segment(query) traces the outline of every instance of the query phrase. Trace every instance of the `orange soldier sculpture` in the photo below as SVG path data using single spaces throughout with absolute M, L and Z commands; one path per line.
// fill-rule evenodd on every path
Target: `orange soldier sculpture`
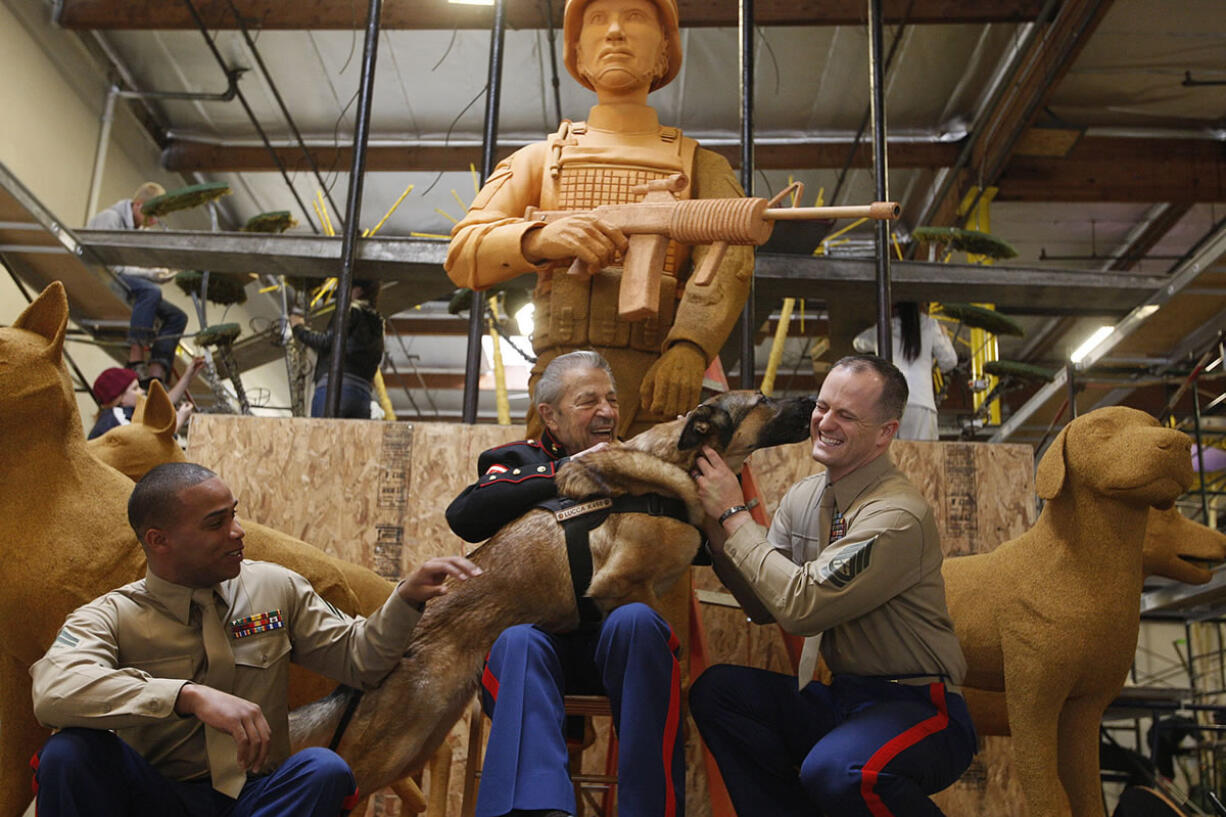
M 455 226 L 445 268 L 456 285 L 481 290 L 524 273 L 536 272 L 534 348 L 538 356 L 529 384 L 530 390 L 553 357 L 581 348 L 594 348 L 612 364 L 621 408 L 622 438 L 692 408 L 699 402 L 703 375 L 728 336 L 746 300 L 753 264 L 752 247 L 730 246 L 710 286 L 685 286 L 691 268 L 690 247 L 669 242 L 657 317 L 626 322 L 617 315 L 621 255 L 628 241 L 619 229 L 586 212 L 548 222 L 524 218 L 526 209 L 580 210 L 641 200 L 635 186 L 681 173 L 688 182 L 676 198 L 730 198 L 744 195 L 727 161 L 671 127 L 660 126 L 655 110 L 646 104 L 648 93 L 669 83 L 678 73 L 682 58 L 676 0 L 567 0 L 564 18 L 564 63 L 573 77 L 598 96 L 586 122 L 565 121 L 546 141 L 525 146 L 497 166 L 462 221 Z M 566 274 L 573 258 L 599 271 L 590 276 Z M 529 435 L 540 436 L 540 420 L 529 410 Z M 709 248 L 694 247 L 695 265 Z

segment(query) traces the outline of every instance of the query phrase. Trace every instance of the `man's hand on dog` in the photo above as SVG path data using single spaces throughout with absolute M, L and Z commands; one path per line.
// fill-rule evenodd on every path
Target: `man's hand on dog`
M 721 549 L 724 537 L 732 534 L 743 525 L 752 521 L 749 513 L 745 511 L 735 513 L 725 519 L 721 525 L 715 522 L 728 509 L 745 503 L 743 492 L 737 478 L 717 452 L 709 446 L 703 446 L 703 455 L 696 459 L 694 477 L 698 490 L 698 494 L 709 522 L 707 534 L 713 549 Z
M 398 585 L 397 590 L 402 599 L 412 605 L 419 606 L 432 598 L 446 594 L 448 589 L 444 582 L 449 576 L 461 581 L 483 574 L 483 570 L 467 558 L 456 556 L 445 556 L 430 559 L 420 565 Z

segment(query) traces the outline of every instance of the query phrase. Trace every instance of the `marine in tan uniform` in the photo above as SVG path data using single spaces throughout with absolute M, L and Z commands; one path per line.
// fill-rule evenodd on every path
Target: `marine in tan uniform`
M 32 666 L 34 713 L 45 726 L 62 729 L 44 745 L 36 770 L 39 813 L 47 817 L 62 815 L 219 814 L 238 808 L 252 815 L 336 815 L 356 802 L 355 782 L 345 762 L 329 750 L 312 748 L 290 756 L 287 701 L 290 660 L 353 687 L 373 689 L 402 658 L 425 601 L 441 593 L 446 576 L 464 579 L 481 571 L 465 559 L 450 556 L 426 561 L 401 582 L 380 609 L 367 619 L 348 617 L 322 599 L 301 576 L 275 564 L 243 560 L 242 533 L 232 492 L 210 470 L 190 463 L 170 463 L 151 470 L 135 487 L 128 515 L 148 557 L 147 577 L 102 596 L 71 613 L 47 654 Z
M 690 270 L 706 251 L 670 243 L 661 289 L 658 317 L 632 322 L 620 320 L 617 309 L 621 256 L 627 241 L 621 231 L 585 213 L 548 223 L 523 218 L 529 205 L 548 210 L 586 209 L 638 200 L 631 187 L 682 172 L 690 182 L 677 198 L 730 198 L 744 195 L 725 159 L 701 148 L 676 128 L 660 126 L 655 110 L 646 104 L 648 93 L 673 80 L 682 60 L 676 0 L 567 0 L 564 21 L 564 62 L 579 83 L 596 92 L 598 102 L 585 122 L 566 122 L 545 141 L 526 146 L 498 165 L 463 220 L 455 226 L 445 268 L 456 285 L 481 290 L 525 273 L 538 273 L 533 347 L 538 356 L 529 390 L 553 357 L 581 348 L 594 348 L 612 365 L 622 407 L 621 437 L 691 409 L 699 400 L 703 374 L 731 331 L 747 297 L 753 262 L 752 247 L 730 247 L 710 287 L 686 286 Z M 601 271 L 589 277 L 567 275 L 567 267 L 575 257 Z M 528 433 L 539 438 L 541 423 L 530 410 Z
M 790 633 L 807 636 L 798 678 L 748 667 L 714 666 L 694 683 L 690 697 L 692 714 L 718 761 L 738 814 L 797 815 L 940 815 L 927 796 L 952 784 L 968 766 L 976 748 L 976 736 L 958 687 L 967 667 L 948 615 L 941 572 L 942 554 L 932 510 L 917 489 L 892 464 L 888 452 L 907 399 L 907 380 L 897 368 L 877 356 L 857 355 L 839 361 L 824 381 L 811 422 L 813 457 L 827 469 L 795 484 L 783 498 L 768 531 L 751 521 L 738 481 L 713 450 L 699 461 L 698 486 L 707 514 L 720 522 L 709 534 L 716 571 L 755 622 L 776 621 Z M 819 638 L 821 654 L 834 676 L 830 685 L 813 681 Z

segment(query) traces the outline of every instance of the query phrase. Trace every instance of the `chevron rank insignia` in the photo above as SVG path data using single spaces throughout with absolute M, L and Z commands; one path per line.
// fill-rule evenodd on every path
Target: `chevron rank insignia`
M 877 540 L 877 536 L 864 542 L 852 544 L 839 548 L 824 565 L 819 566 L 819 577 L 822 582 L 828 582 L 836 588 L 843 588 L 869 567 L 872 547 Z
M 233 638 L 240 639 L 268 631 L 283 628 L 284 624 L 280 608 L 232 620 L 230 624 Z

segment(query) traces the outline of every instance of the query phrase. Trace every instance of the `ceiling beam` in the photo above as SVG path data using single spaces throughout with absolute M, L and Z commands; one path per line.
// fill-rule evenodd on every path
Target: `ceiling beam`
M 1226 157 L 1218 141 L 1187 139 L 1142 139 L 1094 136 L 1084 138 L 1064 157 L 1016 156 L 1000 179 L 996 201 L 1085 202 L 1096 201 L 1189 203 L 1226 201 Z M 171 172 L 275 172 L 278 168 L 265 148 L 253 145 L 225 145 L 175 138 L 163 149 L 163 166 Z M 374 172 L 465 172 L 480 161 L 480 146 L 405 145 L 371 146 L 367 156 L 367 170 Z M 815 141 L 775 145 L 763 140 L 756 145 L 755 160 L 760 169 L 797 171 L 842 168 L 851 146 L 849 141 Z M 953 165 L 961 143 L 923 143 L 899 141 L 888 146 L 892 168 L 939 168 Z M 320 168 L 346 170 L 350 165 L 351 147 L 311 147 L 314 159 Z M 290 172 L 310 169 L 300 149 L 286 146 L 277 148 L 278 157 Z M 734 145 L 716 145 L 711 148 L 739 166 L 739 148 Z M 869 167 L 872 159 L 868 145 L 859 146 L 852 167 Z M 499 159 L 509 154 L 516 146 L 500 146 Z
M 996 182 L 999 188 L 995 201 L 1037 201 L 1085 202 L 1102 201 L 1187 202 L 1217 202 L 1226 200 L 1226 159 L 1221 142 L 1195 139 L 1159 139 L 1086 136 L 1063 158 L 1028 156 L 1014 156 Z
M 1135 331 L 1172 298 L 1184 289 L 1226 253 L 1226 219 L 1221 219 L 1172 270 L 1162 286 L 1118 323 L 1107 336 L 1075 366 L 1080 371 L 1086 371 L 1107 354 L 1119 343 Z M 1069 369 L 1061 368 L 1054 379 L 1038 391 L 1012 414 L 991 438 L 990 442 L 1004 442 L 1032 415 L 1065 389 Z
M 927 223 L 941 225 L 954 224 L 959 204 L 972 184 L 982 187 L 997 185 L 1000 175 L 1019 146 L 1023 135 L 1047 102 L 1056 83 L 1064 75 L 1111 5 L 1111 0 L 1069 0 L 1061 5 L 1052 21 L 1036 23 L 1038 28 L 1016 74 L 1010 77 L 1007 88 L 974 131 L 959 164 L 957 174 L 925 211 L 931 213 Z
M 174 172 L 274 172 L 277 168 L 268 150 L 258 145 L 228 145 L 173 138 L 162 151 L 163 167 Z M 481 161 L 481 145 L 446 146 L 405 144 L 371 146 L 367 152 L 367 170 L 375 172 L 452 171 L 466 172 Z M 842 168 L 852 145 L 851 141 L 815 141 L 772 145 L 769 140 L 761 140 L 755 145 L 755 164 L 760 169 L 796 170 L 814 168 Z M 928 168 L 952 164 L 959 149 L 957 143 L 899 142 L 890 144 L 890 164 L 896 168 Z M 351 163 L 351 146 L 319 146 L 310 148 L 316 164 L 320 169 L 347 171 Z M 284 146 L 276 148 L 278 158 L 290 172 L 310 168 L 300 148 Z M 740 166 L 740 149 L 737 144 L 712 145 L 712 150 L 724 156 L 735 168 Z M 851 167 L 866 168 L 871 166 L 871 145 L 862 143 L 853 157 Z M 509 155 L 518 145 L 500 144 L 496 154 L 499 160 Z
M 61 0 L 56 22 L 68 29 L 193 29 L 197 28 L 184 4 L 154 0 Z M 951 23 L 972 24 L 1025 22 L 1036 19 L 1042 0 L 884 0 L 884 23 Z M 348 30 L 360 27 L 365 18 L 356 18 L 351 0 L 233 0 L 248 25 L 263 30 L 281 29 Z M 441 29 L 468 28 L 489 29 L 492 11 L 485 7 L 416 0 L 391 0 L 383 5 L 381 24 L 382 29 Z M 757 25 L 860 25 L 865 23 L 866 7 L 862 0 L 757 0 L 754 13 Z M 735 27 L 738 21 L 737 0 L 680 0 L 680 17 L 685 27 Z M 507 0 L 507 25 L 513 29 L 534 29 L 546 27 L 538 0 Z M 207 24 L 214 29 L 236 29 L 236 21 L 227 0 L 200 0 L 196 5 Z M 560 26 L 562 3 L 553 2 L 554 24 Z

